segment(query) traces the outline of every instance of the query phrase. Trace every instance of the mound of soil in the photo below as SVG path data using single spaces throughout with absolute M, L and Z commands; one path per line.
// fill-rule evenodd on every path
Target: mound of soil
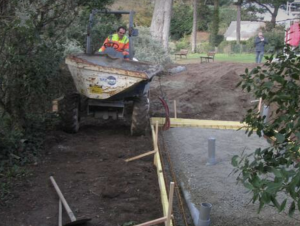
M 151 84 L 152 114 L 155 116 L 163 115 L 164 111 L 161 105 L 157 100 L 157 96 L 163 96 L 169 105 L 171 116 L 174 116 L 173 101 L 176 100 L 177 106 L 177 116 L 183 118 L 208 119 L 215 120 L 240 121 L 243 117 L 247 109 L 251 104 L 251 100 L 253 100 L 250 95 L 242 91 L 241 88 L 236 86 L 240 80 L 240 75 L 244 73 L 246 67 L 250 69 L 256 65 L 254 64 L 218 63 L 191 64 L 187 65 L 186 64 L 187 70 L 180 73 L 160 76 L 155 78 Z

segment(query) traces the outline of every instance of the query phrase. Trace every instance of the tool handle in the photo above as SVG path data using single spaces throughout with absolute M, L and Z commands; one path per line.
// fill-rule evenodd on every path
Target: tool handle
M 74 214 L 70 208 L 64 197 L 55 181 L 53 177 L 51 176 L 50 175 L 50 179 L 59 197 L 62 202 L 62 203 L 64 206 L 69 217 L 72 222 L 76 221 L 76 218 Z

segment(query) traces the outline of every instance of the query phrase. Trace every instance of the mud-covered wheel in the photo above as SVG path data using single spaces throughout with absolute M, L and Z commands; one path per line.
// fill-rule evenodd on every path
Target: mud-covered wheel
M 60 114 L 62 122 L 62 128 L 65 132 L 70 133 L 77 133 L 79 129 L 80 115 L 79 116 L 80 110 L 80 95 L 76 93 L 72 93 L 74 94 L 69 94 L 65 96 L 60 105 Z
M 134 101 L 133 112 L 132 112 L 131 131 L 131 135 L 145 135 L 147 127 L 149 126 L 149 108 L 150 102 L 149 104 L 149 99 L 145 93 L 143 96 L 141 96 Z

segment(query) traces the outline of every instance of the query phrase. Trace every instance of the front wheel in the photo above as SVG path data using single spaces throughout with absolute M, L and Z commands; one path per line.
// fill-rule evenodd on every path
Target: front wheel
M 132 114 L 131 131 L 131 135 L 137 135 L 135 136 L 141 135 L 145 135 L 147 127 L 149 126 L 149 108 L 150 104 L 149 99 L 146 94 L 144 94 L 136 99 L 134 102 L 133 110 Z
M 79 112 L 80 112 L 79 108 L 80 102 L 80 95 L 76 93 L 72 93 L 74 94 L 69 94 L 65 96 L 61 103 L 60 116 L 61 116 L 62 122 L 63 130 L 68 133 L 77 133 L 79 129 L 79 125 L 80 117 Z

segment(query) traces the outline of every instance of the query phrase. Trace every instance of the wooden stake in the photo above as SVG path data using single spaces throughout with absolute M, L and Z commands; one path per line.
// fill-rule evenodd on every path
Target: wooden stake
M 149 226 L 158 224 L 166 221 L 167 219 L 167 217 L 163 217 L 161 218 L 160 218 L 150 221 L 140 224 L 136 225 L 137 226 Z
M 259 100 L 258 109 L 259 114 L 261 111 L 262 102 L 262 98 L 260 98 Z
M 59 101 L 60 101 L 65 97 L 63 96 L 60 97 L 52 101 L 52 112 L 58 112 L 59 108 L 58 110 L 58 105 Z
M 174 118 L 177 118 L 177 111 L 176 100 L 174 100 Z
M 154 151 L 150 151 L 146 153 L 133 157 L 125 160 L 127 162 L 128 162 L 139 159 L 143 157 L 145 157 L 152 154 L 155 154 L 157 150 L 152 150 Z
M 154 146 L 155 150 L 158 150 L 158 134 L 159 130 L 158 132 L 158 126 L 159 122 L 157 121 L 156 120 L 155 129 L 155 148 Z
M 171 224 L 171 219 L 173 218 L 172 213 L 173 200 L 174 192 L 174 186 L 175 186 L 174 182 L 172 182 L 170 183 L 169 200 L 169 207 L 167 216 L 150 221 L 141 224 L 135 225 L 138 226 L 149 226 L 154 225 L 165 222 L 165 224 L 166 226 L 170 226 Z
M 62 226 L 62 202 L 60 198 L 59 201 L 59 213 L 58 222 L 58 226 Z
M 169 200 L 169 206 L 166 223 L 166 226 L 170 226 L 171 217 L 172 211 L 173 202 L 174 190 L 174 182 L 171 182 L 170 185 Z
M 155 134 L 154 127 L 152 124 L 151 127 L 152 138 L 153 144 L 153 149 L 155 149 L 155 145 L 156 143 L 155 138 Z

